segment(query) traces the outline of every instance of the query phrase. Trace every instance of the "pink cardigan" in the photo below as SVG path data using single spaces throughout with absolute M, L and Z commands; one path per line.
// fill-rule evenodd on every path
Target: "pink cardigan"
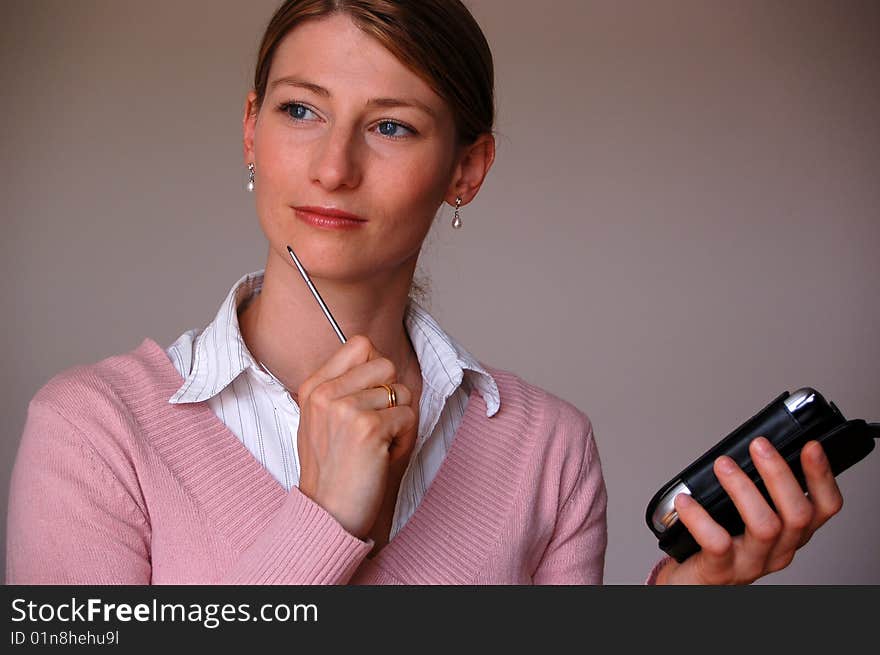
M 177 405 L 167 403 L 182 381 L 164 351 L 148 338 L 137 349 L 90 365 L 72 368 L 52 378 L 32 399 L 12 478 L 8 522 L 7 583 L 18 584 L 601 584 L 606 546 L 606 492 L 589 418 L 571 404 L 500 369 L 489 369 L 499 385 L 501 410 L 489 419 L 480 393 L 472 393 L 461 425 L 441 469 L 408 524 L 373 558 L 366 557 L 374 544 L 347 533 L 333 517 L 295 488 L 287 493 L 204 403 Z

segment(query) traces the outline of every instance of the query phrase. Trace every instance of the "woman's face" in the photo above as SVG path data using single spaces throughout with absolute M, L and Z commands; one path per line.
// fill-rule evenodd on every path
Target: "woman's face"
M 249 97 L 245 112 L 245 160 L 255 162 L 255 191 L 258 216 L 271 247 L 270 253 L 291 262 L 285 246 L 289 244 L 312 276 L 351 281 L 404 269 L 416 256 L 439 206 L 448 195 L 458 153 L 453 118 L 447 104 L 378 42 L 359 30 L 346 15 L 336 15 L 302 24 L 290 32 L 278 45 L 270 70 L 265 98 L 258 115 L 247 116 L 253 108 L 253 92 Z M 298 207 L 333 208 L 366 219 L 342 229 L 316 225 Z

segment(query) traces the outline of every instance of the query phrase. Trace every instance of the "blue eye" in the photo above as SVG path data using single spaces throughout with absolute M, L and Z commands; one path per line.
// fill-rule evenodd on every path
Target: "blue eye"
M 391 139 L 400 140 L 419 134 L 414 129 L 397 121 L 387 120 L 382 120 L 377 125 L 377 130 L 381 135 Z M 317 116 L 311 108 L 301 103 L 292 101 L 282 103 L 278 106 L 278 110 L 284 114 L 294 122 L 306 122 L 315 120 L 315 118 L 307 118 L 308 113 Z
M 400 123 L 392 121 L 383 121 L 378 124 L 379 132 L 384 136 L 392 138 L 404 138 L 404 136 L 394 131 L 399 128 L 413 135 L 414 131 Z M 384 129 L 389 128 L 391 129 Z
M 303 115 L 308 112 L 315 113 L 309 108 L 302 104 L 294 102 L 285 102 L 278 108 L 292 119 L 296 121 L 306 120 Z

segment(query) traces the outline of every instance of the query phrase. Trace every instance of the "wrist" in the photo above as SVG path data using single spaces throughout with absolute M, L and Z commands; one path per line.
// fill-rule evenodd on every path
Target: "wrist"
M 655 585 L 666 585 L 673 584 L 670 580 L 670 576 L 672 572 L 678 565 L 676 561 L 670 558 L 659 570 L 655 579 Z

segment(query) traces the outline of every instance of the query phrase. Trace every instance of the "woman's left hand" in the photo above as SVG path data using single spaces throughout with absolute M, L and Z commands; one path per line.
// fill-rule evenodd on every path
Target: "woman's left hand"
M 811 440 L 801 451 L 801 462 L 809 493 L 805 495 L 786 462 L 764 437 L 752 440 L 749 448 L 751 457 L 766 486 L 776 508 L 775 512 L 744 472 L 728 456 L 719 457 L 714 464 L 714 472 L 736 506 L 745 524 L 744 534 L 733 537 L 713 519 L 700 504 L 685 494 L 677 495 L 673 504 L 680 518 L 702 549 L 680 564 L 673 560 L 663 567 L 657 578 L 656 584 L 748 584 L 765 575 L 783 569 L 791 563 L 796 550 L 806 543 L 817 529 L 842 508 L 843 499 L 820 443 Z

